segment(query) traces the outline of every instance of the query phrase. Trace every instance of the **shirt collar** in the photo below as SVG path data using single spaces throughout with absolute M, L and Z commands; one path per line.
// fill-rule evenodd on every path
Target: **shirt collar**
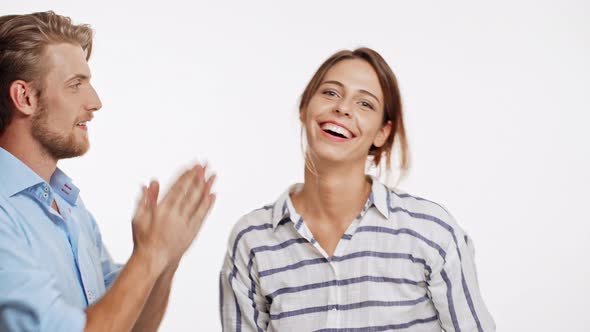
M 77 186 L 75 186 L 70 178 L 60 169 L 56 167 L 56 170 L 53 174 L 50 180 L 51 187 L 57 192 L 59 193 L 62 198 L 72 205 L 76 205 L 76 204 L 80 190 Z
M 390 194 L 390 190 L 374 176 L 370 176 L 372 182 L 372 186 L 370 195 L 366 205 L 362 212 L 363 215 L 371 206 L 375 206 L 378 211 L 386 218 L 389 219 Z M 274 229 L 287 218 L 292 219 L 290 210 L 294 209 L 290 198 L 290 194 L 302 189 L 303 184 L 299 183 L 291 186 L 284 192 L 280 196 L 272 207 L 272 224 Z
M 25 190 L 46 182 L 29 167 L 9 152 L 2 148 L 0 148 L 0 182 L 0 189 L 8 198 Z M 69 177 L 57 167 L 50 180 L 50 184 L 51 188 L 72 205 L 75 205 L 79 194 L 79 188 L 74 185 Z
M 290 197 L 291 193 L 301 190 L 303 184 L 299 183 L 292 185 L 284 192 L 280 196 L 272 207 L 272 224 L 274 229 L 284 220 L 291 217 L 290 209 L 289 206 L 292 205 Z
M 0 172 L 0 181 L 2 184 L 1 189 L 8 198 L 24 190 L 44 182 L 44 180 L 21 161 L 3 148 L 0 148 L 0 168 L 3 172 Z
M 376 177 L 371 175 L 370 177 L 372 181 L 372 189 L 371 193 L 373 204 L 382 215 L 388 219 L 389 219 L 390 195 L 390 191 L 388 187 L 384 184 L 380 182 L 380 180 Z

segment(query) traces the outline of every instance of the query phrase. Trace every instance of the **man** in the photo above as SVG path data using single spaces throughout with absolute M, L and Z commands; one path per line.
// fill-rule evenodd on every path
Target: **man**
M 157 329 L 166 307 L 172 279 L 181 257 L 194 239 L 215 198 L 210 192 L 215 177 L 206 178 L 204 167 L 196 165 L 182 174 L 158 203 L 159 184 L 154 182 L 144 189 L 132 222 L 134 250 L 126 266 L 114 264 L 103 243 L 97 225 L 80 198 L 79 190 L 57 166 L 58 160 L 83 155 L 88 149 L 88 124 L 102 105 L 90 81 L 91 76 L 87 61 L 92 51 L 92 30 L 86 25 L 73 25 L 69 18 L 47 12 L 25 15 L 0 16 L 0 331 L 152 331 Z

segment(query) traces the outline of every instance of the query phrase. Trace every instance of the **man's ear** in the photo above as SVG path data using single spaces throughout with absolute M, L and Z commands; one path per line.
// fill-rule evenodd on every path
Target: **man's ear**
M 12 102 L 15 107 L 15 110 L 23 115 L 29 116 L 35 113 L 38 103 L 37 91 L 30 82 L 26 82 L 22 80 L 16 80 L 11 83 L 9 90 L 9 95 Z

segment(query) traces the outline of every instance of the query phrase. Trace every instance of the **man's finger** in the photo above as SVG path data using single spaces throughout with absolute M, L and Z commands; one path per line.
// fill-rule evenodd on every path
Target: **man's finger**
M 186 195 L 182 201 L 179 207 L 182 216 L 189 217 L 194 208 L 202 198 L 203 194 L 203 189 L 205 186 L 204 178 L 205 172 L 204 168 L 200 167 L 195 169 L 196 173 L 194 177 L 189 185 L 186 189 L 187 190 Z
M 195 169 L 194 167 L 187 170 L 182 173 L 170 188 L 163 199 L 161 204 L 173 208 L 178 205 L 179 200 L 183 199 L 186 190 L 187 182 L 191 181 L 191 180 L 194 175 Z
M 147 197 L 146 201 L 148 209 L 151 209 L 157 206 L 158 197 L 159 193 L 159 182 L 156 180 L 152 180 L 149 185 L 147 189 Z
M 203 197 L 196 208 L 190 216 L 189 222 L 189 226 L 194 233 L 198 232 L 202 224 L 213 204 L 216 196 L 215 194 L 211 194 L 210 192 L 214 184 L 216 179 L 216 175 L 214 173 L 207 181 L 204 188 L 203 193 Z
M 193 236 L 197 235 L 204 221 L 212 207 L 216 199 L 216 195 L 213 193 L 209 193 L 202 199 L 201 203 L 195 213 L 191 218 L 191 222 L 189 226 L 191 229 Z
M 141 193 L 136 205 L 136 210 L 132 222 L 136 220 L 136 217 L 138 217 L 145 213 L 146 209 L 147 191 L 147 187 L 142 185 L 141 189 Z
M 198 200 L 195 200 L 192 204 L 188 213 L 189 218 L 188 222 L 190 223 L 193 216 L 196 212 L 200 205 L 202 200 L 211 192 L 211 189 L 216 179 L 216 174 L 212 174 L 207 180 L 207 181 L 202 184 L 202 188 L 199 188 L 199 195 Z

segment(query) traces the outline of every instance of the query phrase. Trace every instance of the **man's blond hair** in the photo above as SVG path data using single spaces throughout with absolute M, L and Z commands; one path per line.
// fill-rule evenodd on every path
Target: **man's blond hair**
M 43 88 L 43 79 L 49 71 L 43 60 L 44 52 L 49 45 L 63 43 L 68 43 L 81 46 L 86 54 L 86 60 L 90 59 L 93 39 L 93 32 L 89 25 L 84 24 L 80 25 L 73 24 L 70 18 L 56 14 L 51 11 L 20 15 L 8 15 L 0 17 L 0 136 L 10 123 L 13 111 L 13 105 L 9 93 L 10 85 L 16 80 L 22 80 L 31 84 L 39 97 Z

